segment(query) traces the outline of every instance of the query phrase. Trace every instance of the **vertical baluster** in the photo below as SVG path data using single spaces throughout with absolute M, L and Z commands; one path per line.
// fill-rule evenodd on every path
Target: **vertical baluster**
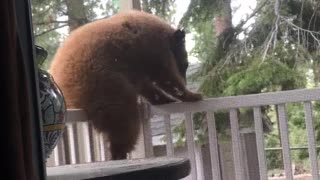
M 80 159 L 79 154 L 79 149 L 77 136 L 78 134 L 77 127 L 76 123 L 71 124 L 67 125 L 68 131 L 69 146 L 70 150 L 71 164 L 78 164 Z
M 192 180 L 197 180 L 197 174 L 195 152 L 195 147 L 194 134 L 194 130 L 192 117 L 192 113 L 185 113 L 186 122 L 185 120 L 186 128 L 186 135 L 188 150 L 189 157 L 191 162 L 191 174 Z
M 140 112 L 142 123 L 142 128 L 144 141 L 145 153 L 145 157 L 148 158 L 153 157 L 154 155 L 152 139 L 151 124 L 150 108 L 148 104 L 144 103 L 140 105 Z
M 104 151 L 105 161 L 108 161 L 112 159 L 111 155 L 110 142 L 109 137 L 105 134 L 102 133 L 102 143 L 101 141 Z
M 73 131 L 73 136 L 74 146 L 74 150 L 75 164 L 79 164 L 81 161 L 81 157 L 80 159 L 81 152 L 79 152 L 83 149 L 80 149 L 79 140 L 78 135 L 79 137 L 78 123 L 74 123 L 72 127 Z
M 89 162 L 91 161 L 90 145 L 89 136 L 88 123 L 86 122 L 78 122 L 76 127 L 77 129 L 77 134 L 76 138 L 78 143 L 79 153 L 79 161 L 80 163 Z
M 141 129 L 138 136 L 135 146 L 134 150 L 128 153 L 127 159 L 137 159 L 144 158 L 146 157 L 145 144 L 144 139 L 144 135 L 142 130 L 144 125 L 140 124 L 140 129 Z
M 52 166 L 56 166 L 57 164 L 56 158 L 57 159 L 58 159 L 57 154 L 58 156 L 57 151 L 57 145 L 52 151 L 50 155 L 46 160 L 46 166 L 48 167 Z
M 101 152 L 102 154 L 100 147 L 100 134 L 99 136 L 100 132 L 99 134 L 94 128 L 93 130 L 94 142 L 95 150 L 96 148 L 95 153 L 95 162 L 100 161 L 102 161 L 102 159 Z
M 305 114 L 306 126 L 308 134 L 308 146 L 309 156 L 311 164 L 312 170 L 312 174 L 313 180 L 319 180 L 319 173 L 318 164 L 317 159 L 318 161 L 316 150 L 315 136 L 313 123 L 312 106 L 311 102 L 305 102 L 304 105 L 305 110 Z
M 107 159 L 106 151 L 105 148 L 105 144 L 104 137 L 102 133 L 99 133 L 99 147 L 100 151 L 101 161 L 106 161 Z
M 95 135 L 93 127 L 91 123 L 88 123 L 88 127 L 89 139 L 90 155 L 91 159 L 90 157 L 89 162 L 94 162 L 98 161 L 96 156 L 97 152 L 96 142 L 95 139 Z
M 207 112 L 208 116 L 207 121 L 208 126 L 209 144 L 211 161 L 212 169 L 212 178 L 216 180 L 221 180 L 220 165 L 219 158 L 218 141 L 216 129 L 216 122 L 215 117 L 213 112 Z
M 260 107 L 254 107 L 254 116 L 255 126 L 256 142 L 258 153 L 259 168 L 260 180 L 267 180 L 267 171 L 266 160 L 264 140 L 264 136 L 262 120 L 261 111 Z
M 237 111 L 236 109 L 231 109 L 230 112 L 230 117 L 231 131 L 232 139 L 233 157 L 235 169 L 235 176 L 236 180 L 244 180 L 244 173 L 241 153 L 241 149 L 240 134 L 239 123 Z
M 278 110 L 279 118 L 280 132 L 282 147 L 283 159 L 286 177 L 287 180 L 293 180 L 292 167 L 291 159 L 290 154 L 290 150 L 288 132 L 287 116 L 286 113 L 285 106 L 284 104 L 280 104 L 277 106 Z
M 58 145 L 57 143 L 57 145 L 53 152 L 54 154 L 54 166 L 59 166 L 60 164 L 59 157 L 60 159 L 58 149 L 59 148 Z
M 174 156 L 174 149 L 172 141 L 171 123 L 170 116 L 171 115 L 164 115 L 164 120 L 166 136 L 166 148 L 167 156 L 171 157 Z
M 67 153 L 70 153 L 68 146 L 67 148 L 68 144 L 65 144 L 66 142 L 64 138 L 64 135 L 68 133 L 66 131 L 67 127 L 66 126 L 64 134 L 60 140 L 59 141 L 56 148 L 56 163 L 57 167 L 59 165 L 63 165 L 67 164 Z M 70 158 L 69 156 L 68 163 L 69 165 L 70 163 Z
M 89 131 L 91 144 L 90 149 L 91 147 L 91 152 L 92 162 L 102 161 L 101 159 L 100 144 L 99 139 L 100 141 L 99 136 L 99 134 L 96 129 L 95 130 L 93 126 L 90 122 L 89 124 Z
M 73 125 L 71 123 L 67 123 L 65 129 L 63 136 L 63 142 L 60 143 L 63 144 L 59 147 L 62 148 L 61 151 L 59 149 L 59 153 L 64 153 L 65 159 L 64 164 L 63 162 L 59 162 L 60 165 L 65 164 L 72 164 L 72 155 L 71 150 L 72 146 L 71 148 L 70 134 L 73 134 L 71 133 L 70 133 L 70 129 L 72 130 L 71 126 Z M 60 155 L 59 156 L 60 158 Z

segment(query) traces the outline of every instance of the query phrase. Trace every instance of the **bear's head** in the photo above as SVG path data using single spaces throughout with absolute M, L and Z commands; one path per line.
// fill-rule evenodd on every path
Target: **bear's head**
M 189 91 L 186 87 L 186 75 L 187 69 L 189 65 L 188 61 L 188 57 L 185 46 L 185 31 L 180 29 L 176 29 L 172 34 L 170 34 L 168 40 L 170 45 L 157 45 L 161 48 L 165 49 L 169 47 L 166 51 L 167 53 L 158 54 L 151 65 L 155 67 L 149 69 L 150 79 L 156 86 L 162 90 L 176 99 L 183 101 L 197 101 L 202 99 L 202 95 Z M 161 50 L 158 52 L 166 52 Z
M 183 78 L 186 83 L 186 75 L 187 69 L 189 65 L 188 60 L 188 56 L 185 47 L 185 31 L 179 29 L 175 31 L 173 37 L 174 40 L 172 46 L 172 51 L 174 55 L 177 68 L 180 74 Z

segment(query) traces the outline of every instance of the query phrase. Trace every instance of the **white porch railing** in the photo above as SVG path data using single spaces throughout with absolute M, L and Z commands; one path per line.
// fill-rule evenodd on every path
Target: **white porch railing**
M 221 176 L 219 166 L 217 139 L 217 134 L 215 124 L 214 112 L 222 110 L 229 110 L 230 115 L 231 133 L 232 137 L 233 155 L 235 170 L 235 176 L 236 180 L 245 180 L 244 175 L 244 171 L 241 160 L 242 153 L 240 146 L 240 136 L 238 119 L 237 114 L 237 109 L 242 108 L 253 108 L 254 112 L 256 139 L 258 153 L 260 177 L 261 180 L 266 180 L 267 178 L 266 156 L 265 155 L 263 133 L 261 111 L 261 106 L 276 105 L 279 114 L 281 142 L 284 166 L 286 179 L 291 180 L 293 179 L 292 167 L 290 155 L 287 120 L 285 105 L 289 103 L 300 102 L 304 102 L 306 124 L 308 135 L 309 154 L 312 170 L 312 176 L 314 180 L 319 180 L 319 175 L 318 162 L 316 152 L 315 134 L 314 127 L 311 102 L 320 100 L 320 89 L 305 89 L 303 90 L 296 90 L 262 94 L 227 97 L 208 99 L 195 103 L 177 103 L 152 107 L 152 114 L 157 115 L 162 115 L 167 116 L 174 113 L 185 113 L 187 140 L 189 155 L 192 165 L 192 179 L 197 179 L 196 165 L 194 148 L 195 146 L 195 142 L 193 138 L 194 133 L 193 124 L 191 117 L 191 113 L 197 112 L 210 111 L 207 118 L 208 122 L 209 141 L 211 156 L 212 171 L 213 179 L 221 180 Z M 167 149 L 171 149 L 172 143 L 167 143 Z M 171 132 L 167 132 L 169 135 Z M 171 152 L 167 154 L 173 154 Z
M 206 99 L 202 101 L 194 103 L 176 103 L 158 106 L 153 106 L 148 109 L 148 113 L 144 113 L 143 120 L 154 115 L 159 115 L 164 117 L 166 137 L 166 148 L 167 156 L 174 156 L 174 146 L 172 141 L 172 137 L 170 115 L 177 113 L 184 113 L 185 119 L 188 156 L 191 162 L 192 169 L 191 174 L 192 180 L 197 180 L 197 168 L 194 135 L 194 130 L 192 117 L 192 113 L 199 112 L 207 112 L 207 124 L 208 128 L 211 168 L 213 179 L 220 180 L 222 179 L 218 149 L 218 143 L 216 127 L 215 112 L 228 109 L 230 117 L 231 133 L 235 175 L 235 180 L 246 180 L 242 159 L 243 153 L 241 147 L 239 124 L 239 120 L 237 110 L 240 108 L 252 108 L 254 113 L 254 119 L 260 178 L 262 180 L 267 180 L 267 172 L 263 133 L 261 107 L 271 105 L 277 106 L 281 138 L 282 154 L 284 165 L 286 179 L 291 180 L 293 179 L 292 165 L 291 161 L 286 109 L 286 104 L 291 103 L 300 102 L 304 103 L 304 107 L 306 124 L 306 128 L 308 135 L 308 146 L 309 154 L 312 170 L 312 176 L 313 180 L 319 180 L 319 171 L 316 150 L 315 133 L 313 120 L 312 101 L 320 101 L 320 88 L 312 89 L 297 90 L 249 95 Z M 63 139 L 58 145 L 51 159 L 54 159 L 53 165 L 74 164 L 84 162 L 91 162 L 108 160 L 108 147 L 103 139 L 102 135 L 96 133 L 88 124 L 83 122 L 79 123 L 69 122 L 67 130 Z M 144 146 L 144 157 L 153 157 L 153 148 L 151 135 L 150 122 L 146 120 L 142 128 L 144 136 L 142 146 Z M 87 119 L 81 110 L 68 110 L 68 120 L 74 120 L 83 121 Z

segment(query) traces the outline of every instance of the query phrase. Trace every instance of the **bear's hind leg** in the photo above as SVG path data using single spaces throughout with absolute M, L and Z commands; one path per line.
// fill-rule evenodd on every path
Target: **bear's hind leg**
M 140 122 L 138 118 L 133 116 L 130 117 L 129 113 L 127 117 L 128 118 L 127 123 L 126 125 L 114 127 L 111 131 L 108 132 L 108 134 L 110 142 L 110 148 L 112 159 L 113 160 L 117 160 L 126 159 L 127 155 L 127 153 L 129 153 L 133 150 L 138 138 L 139 133 L 140 129 Z M 129 112 L 124 112 L 122 113 L 126 114 Z
M 99 77 L 104 77 L 103 79 L 99 78 L 96 78 L 95 83 L 96 87 L 89 93 L 91 101 L 88 101 L 86 108 L 89 118 L 97 130 L 107 135 L 110 143 L 111 148 L 112 160 L 125 159 L 127 154 L 134 149 L 139 133 L 140 124 L 137 99 L 137 94 L 134 87 L 121 75 L 113 74 L 107 74 Z
M 110 145 L 110 149 L 112 157 L 112 160 L 126 159 L 126 154 L 133 150 L 139 135 L 140 127 L 140 121 L 138 115 L 138 108 L 136 102 L 127 102 L 130 100 L 123 98 L 127 100 L 126 102 L 120 103 L 116 105 L 111 107 L 107 105 L 101 106 L 101 103 L 99 108 L 102 111 L 94 111 L 89 114 L 90 119 L 97 130 L 107 135 Z M 96 106 L 95 110 L 99 109 Z

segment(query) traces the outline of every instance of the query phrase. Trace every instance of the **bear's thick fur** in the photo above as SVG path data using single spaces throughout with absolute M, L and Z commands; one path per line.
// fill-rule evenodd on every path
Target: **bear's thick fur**
M 132 11 L 124 13 L 120 13 L 109 18 L 89 23 L 73 31 L 58 50 L 49 70 L 55 81 L 63 92 L 68 108 L 81 108 L 85 110 L 89 118 L 96 129 L 107 134 L 110 140 L 112 159 L 125 159 L 127 153 L 133 149 L 139 133 L 140 122 L 138 117 L 137 96 L 142 95 L 152 104 L 164 104 L 179 100 L 184 101 L 196 101 L 201 99 L 201 95 L 188 91 L 185 86 L 186 71 L 188 64 L 184 41 L 184 31 L 175 29 L 159 18 L 153 15 L 137 11 Z

